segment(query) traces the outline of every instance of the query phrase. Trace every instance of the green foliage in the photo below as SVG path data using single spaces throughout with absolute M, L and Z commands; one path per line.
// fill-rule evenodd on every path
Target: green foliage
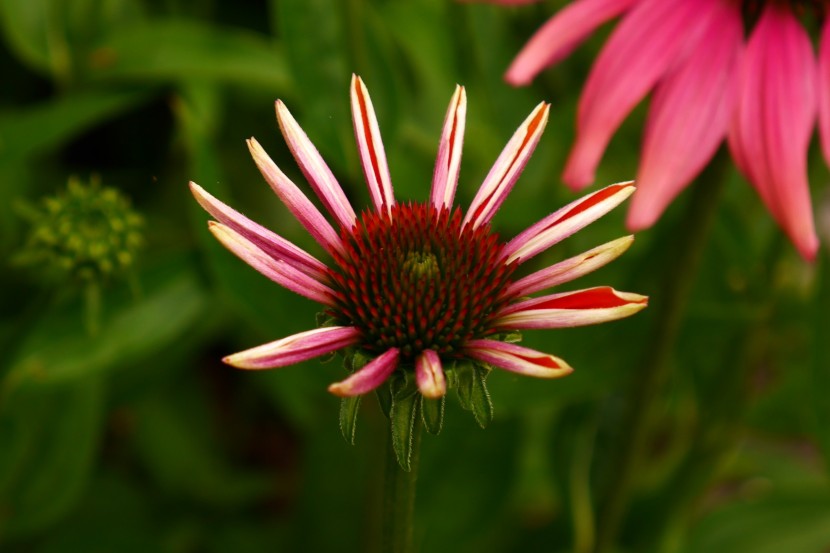
M 421 551 L 590 551 L 596 542 L 619 448 L 632 434 L 623 417 L 638 389 L 641 365 L 653 348 L 663 274 L 673 258 L 689 193 L 684 193 L 621 259 L 565 289 L 605 284 L 650 295 L 651 307 L 634 318 L 599 327 L 523 333 L 521 344 L 563 357 L 576 371 L 564 379 L 541 381 L 468 362 L 446 367 L 450 399 L 423 400 L 412 378 L 394 380 L 376 391 L 379 402 L 331 397 L 325 386 L 344 377 L 337 362 L 312 361 L 271 371 L 238 371 L 220 363 L 222 356 L 314 327 L 318 306 L 268 281 L 216 243 L 186 185 L 190 180 L 325 262 L 329 258 L 272 194 L 248 156 L 243 139 L 255 135 L 288 177 L 311 193 L 277 131 L 272 102 L 282 99 L 320 151 L 358 211 L 370 205 L 352 135 L 348 85 L 353 72 L 363 77 L 372 94 L 398 199 L 422 201 L 428 196 L 442 120 L 455 83 L 466 86 L 469 106 L 457 203 L 465 208 L 514 129 L 540 100 L 552 101 L 550 123 L 536 153 L 492 224 L 506 239 L 575 197 L 558 181 L 572 139 L 578 93 L 602 40 L 590 38 L 573 56 L 526 88 L 514 89 L 501 80 L 504 70 L 532 31 L 564 1 L 509 7 L 449 0 L 271 0 L 266 3 L 163 0 L 0 0 L 0 264 L 0 550 L 12 553 L 351 551 L 377 550 L 384 444 L 390 431 L 400 465 L 408 466 L 415 426 L 424 424 L 416 506 L 416 539 Z M 829 235 L 814 267 L 799 260 L 747 184 L 727 165 L 726 183 L 668 362 L 667 377 L 648 400 L 653 408 L 644 430 L 646 455 L 637 460 L 616 551 L 661 553 L 719 551 L 818 553 L 830 544 L 830 400 L 830 355 L 826 337 L 830 310 Z M 30 227 L 17 209 L 55 195 L 71 177 L 98 175 L 144 219 L 142 249 L 130 259 L 130 277 L 101 280 L 98 332 L 84 328 L 85 299 L 73 286 L 46 287 L 12 259 L 25 248 Z M 599 184 L 633 178 L 645 111 L 637 109 L 612 143 L 599 170 Z M 622 207 L 521 268 L 532 271 L 624 234 Z M 827 181 L 817 152 L 813 152 L 814 182 Z M 826 213 L 826 194 L 817 189 L 816 213 Z M 350 372 L 368 359 L 348 357 Z M 43 209 L 42 227 L 58 220 Z

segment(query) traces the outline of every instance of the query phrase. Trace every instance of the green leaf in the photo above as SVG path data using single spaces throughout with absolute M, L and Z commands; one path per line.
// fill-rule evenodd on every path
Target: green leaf
M 46 313 L 40 322 L 24 341 L 4 382 L 7 387 L 13 387 L 23 382 L 46 384 L 64 383 L 113 370 L 129 364 L 162 349 L 189 330 L 203 316 L 208 306 L 208 298 L 194 274 L 178 263 L 161 266 L 160 282 L 150 283 L 140 300 L 128 296 L 120 300 L 104 299 L 104 305 L 110 313 L 103 318 L 100 333 L 92 337 L 83 329 L 81 313 L 77 310 L 59 313 Z
M 413 434 L 420 404 L 420 395 L 413 384 L 407 382 L 405 377 L 396 379 L 397 389 L 393 383 L 392 405 L 390 411 L 390 419 L 392 439 L 392 443 L 398 463 L 403 470 L 408 472 L 411 467 L 411 458 L 413 442 Z
M 358 412 L 362 396 L 355 396 L 351 397 L 345 397 L 341 399 L 339 418 L 340 427 L 343 437 L 350 445 L 354 445 Z
M 89 128 L 126 110 L 145 100 L 150 96 L 146 91 L 94 91 L 73 93 L 45 103 L 0 114 L 0 167 L 39 155 L 46 151 L 56 148 Z M 0 180 L 0 191 L 6 186 Z
M 161 20 L 157 19 L 136 24 L 128 28 L 122 28 L 102 42 L 90 56 L 87 69 L 91 78 L 101 80 L 141 80 L 155 82 L 199 79 L 238 83 L 248 86 L 259 85 L 285 94 L 292 86 L 282 55 L 268 37 L 256 33 L 215 26 L 200 22 L 174 19 Z
M 422 416 L 423 422 L 427 431 L 435 435 L 439 434 L 442 429 L 445 409 L 445 396 L 435 399 L 426 398 L 422 396 L 421 405 Z
M 104 387 L 98 379 L 88 380 L 57 388 L 27 387 L 7 396 L 0 404 L 0 485 L 0 537 L 11 537 L 36 533 L 65 515 L 82 495 L 90 475 L 103 426 Z
M 693 530 L 690 542 L 684 550 L 690 553 L 700 553 L 716 551 L 727 551 L 761 553 L 814 553 L 825 551 L 830 539 L 830 491 L 825 489 L 774 495 L 759 501 L 748 501 L 731 504 L 709 515 Z
M 491 370 L 488 366 L 477 364 L 475 368 L 470 400 L 472 411 L 477 422 L 484 429 L 492 422 L 494 414 L 494 408 L 486 384 L 486 378 Z
M 354 68 L 348 57 L 350 42 L 346 37 L 343 25 L 347 8 L 341 0 L 281 0 L 273 3 L 272 10 L 277 19 L 279 35 L 284 42 L 287 61 L 301 98 L 313 94 L 314 101 L 304 103 L 293 108 L 307 133 L 329 163 L 337 167 L 344 167 L 346 156 L 346 148 L 353 148 L 347 98 L 350 75 Z

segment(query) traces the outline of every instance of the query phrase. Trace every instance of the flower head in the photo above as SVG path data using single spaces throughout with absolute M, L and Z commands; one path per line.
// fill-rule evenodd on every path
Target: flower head
M 102 187 L 95 177 L 87 186 L 74 177 L 69 179 L 67 189 L 58 195 L 44 198 L 39 206 L 24 206 L 24 216 L 30 220 L 32 227 L 25 248 L 17 257 L 20 262 L 38 266 L 53 276 L 69 278 L 80 283 L 97 283 L 116 276 L 121 276 L 132 267 L 138 250 L 143 244 L 143 218 L 131 208 L 128 198 L 114 188 Z
M 239 368 L 262 369 L 289 365 L 344 349 L 352 375 L 328 388 L 334 394 L 346 397 L 359 396 L 377 388 L 398 374 L 425 398 L 442 398 L 464 364 L 487 370 L 492 366 L 544 379 L 566 375 L 573 369 L 561 359 L 506 341 L 509 334 L 521 329 L 554 328 L 599 323 L 629 316 L 645 307 L 648 298 L 603 287 L 560 293 L 529 299 L 529 295 L 571 280 L 607 263 L 627 249 L 633 237 L 625 237 L 517 279 L 516 274 L 522 264 L 611 210 L 635 190 L 630 183 L 616 184 L 589 195 L 549 215 L 508 242 L 502 241 L 490 228 L 491 219 L 512 188 L 537 143 L 547 120 L 549 105 L 537 106 L 508 143 L 465 213 L 452 205 L 458 179 L 466 109 L 465 89 L 458 87 L 451 100 L 441 139 L 428 203 L 396 203 L 379 129 L 368 92 L 360 78 L 353 77 L 351 91 L 354 130 L 373 206 L 357 215 L 327 165 L 281 101 L 276 102 L 278 123 L 293 155 L 333 221 L 333 225 L 283 173 L 252 138 L 248 143 L 255 161 L 270 186 L 332 259 L 328 265 L 217 200 L 193 182 L 190 186 L 197 200 L 217 221 L 209 223 L 212 233 L 230 250 L 273 281 L 324 306 L 326 325 L 226 357 L 224 361 Z
M 579 103 L 576 140 L 562 178 L 571 188 L 579 190 L 593 182 L 597 165 L 611 137 L 627 115 L 650 91 L 652 95 L 637 178 L 638 190 L 633 199 L 626 223 L 633 231 L 651 226 L 676 196 L 696 177 L 726 138 L 737 165 L 758 192 L 765 205 L 805 259 L 814 259 L 818 247 L 809 194 L 806 161 L 812 130 L 818 118 L 825 159 L 830 162 L 830 25 L 825 19 L 817 64 L 808 33 L 798 18 L 811 6 L 821 13 L 823 3 L 805 0 L 671 0 L 574 0 L 542 26 L 507 69 L 506 80 L 515 85 L 528 84 L 540 71 L 564 58 L 601 24 L 619 15 L 623 17 L 594 63 Z M 744 20 L 749 21 L 749 39 L 744 39 Z M 507 5 L 516 1 L 491 0 Z

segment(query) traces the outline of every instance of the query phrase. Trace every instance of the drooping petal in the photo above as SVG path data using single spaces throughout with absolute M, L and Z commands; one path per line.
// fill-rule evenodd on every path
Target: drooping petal
M 579 190 L 593 182 L 596 168 L 610 139 L 623 120 L 673 64 L 677 63 L 685 54 L 697 45 L 701 29 L 705 26 L 712 3 L 723 0 L 643 0 L 631 9 L 612 34 L 594 63 L 580 99 L 577 121 L 577 137 L 568 159 L 562 178 L 573 190 Z
M 558 378 L 569 374 L 574 371 L 566 362 L 557 357 L 515 344 L 494 340 L 480 339 L 468 341 L 464 347 L 464 353 L 474 359 L 491 364 L 500 368 L 527 376 L 542 378 Z
M 559 328 L 588 325 L 611 321 L 629 316 L 647 307 L 648 298 L 638 294 L 617 291 L 609 287 L 598 287 L 535 298 L 513 304 L 504 309 L 495 322 L 496 327 L 511 329 L 528 329 Z
M 488 174 L 474 198 L 464 219 L 464 224 L 471 224 L 473 228 L 490 221 L 511 190 L 533 152 L 547 123 L 550 105 L 542 101 L 531 113 L 517 130 L 503 150 Z
M 440 358 L 436 352 L 432 350 L 426 350 L 417 357 L 415 365 L 416 381 L 421 394 L 425 397 L 434 399 L 444 396 L 446 392 L 446 381 Z
M 288 263 L 274 258 L 266 254 L 255 244 L 231 228 L 223 224 L 210 221 L 209 228 L 213 234 L 225 247 L 263 275 L 284 287 L 302 296 L 326 305 L 332 305 L 335 294 L 326 284 L 304 273 Z
M 629 230 L 638 230 L 650 227 L 670 203 L 697 175 L 712 157 L 725 136 L 734 107 L 737 70 L 743 39 L 743 24 L 739 4 L 731 2 L 721 2 L 715 10 L 697 48 L 680 67 L 676 67 L 658 86 L 652 99 L 645 133 L 642 157 L 636 180 L 637 186 L 627 218 Z
M 336 396 L 347 397 L 361 395 L 373 390 L 382 384 L 398 366 L 399 358 L 399 348 L 391 348 L 368 363 L 363 367 L 342 381 L 330 385 L 327 390 Z
M 596 192 L 587 195 L 569 204 L 543 219 L 518 235 L 505 245 L 504 254 L 510 262 L 517 260 L 522 263 L 576 232 L 604 215 L 623 201 L 634 192 L 635 186 L 629 181 L 608 186 Z
M 271 231 L 252 221 L 243 215 L 218 200 L 194 182 L 189 182 L 190 189 L 198 203 L 213 217 L 243 236 L 273 258 L 284 261 L 302 272 L 319 280 L 325 278 L 328 270 L 324 264 L 300 248 Z
M 444 123 L 435 166 L 431 191 L 431 203 L 438 210 L 444 208 L 451 210 L 458 180 L 465 128 L 466 112 L 466 95 L 464 87 L 457 86 L 449 106 Z
M 225 357 L 224 362 L 235 367 L 245 369 L 264 369 L 282 367 L 294 364 L 330 353 L 349 346 L 357 344 L 361 338 L 360 332 L 354 327 L 333 326 L 335 327 L 324 327 L 303 332 L 266 344 Z
M 579 0 L 570 3 L 551 18 L 532 36 L 511 64 L 505 75 L 505 80 L 512 85 L 519 86 L 529 84 L 539 72 L 563 59 L 600 25 L 629 9 L 637 0 Z
M 377 210 L 391 212 L 391 206 L 395 203 L 389 170 L 377 120 L 368 91 L 360 77 L 353 75 L 351 85 L 351 103 L 355 135 L 366 180 L 373 202 Z
M 807 153 L 817 110 L 816 63 L 808 33 L 788 7 L 772 2 L 767 4 L 746 46 L 739 78 L 737 107 L 729 133 L 729 142 L 739 166 L 758 191 L 768 209 L 805 259 L 813 260 L 818 249 L 807 177 Z
M 628 249 L 633 242 L 634 237 L 629 235 L 607 243 L 538 271 L 512 283 L 507 289 L 505 294 L 511 296 L 522 297 L 574 280 L 603 266 L 618 257 Z
M 343 245 L 339 235 L 315 206 L 289 178 L 282 172 L 255 139 L 251 138 L 246 140 L 251 154 L 261 173 L 272 189 L 302 225 L 326 251 L 332 254 L 336 252 L 342 253 Z
M 321 201 L 329 212 L 338 222 L 342 227 L 351 228 L 356 220 L 356 215 L 350 203 L 338 182 L 318 151 L 281 100 L 276 100 L 276 113 L 280 129 L 287 144 L 305 177 Z
M 818 63 L 818 89 L 819 129 L 823 154 L 826 164 L 830 165 L 830 18 L 825 17 L 820 39 Z

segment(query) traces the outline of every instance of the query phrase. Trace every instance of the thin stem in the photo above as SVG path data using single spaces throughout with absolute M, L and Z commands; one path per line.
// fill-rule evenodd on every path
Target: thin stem
M 640 374 L 633 378 L 633 389 L 629 396 L 628 411 L 621 427 L 625 432 L 625 437 L 605 504 L 598 522 L 598 537 L 596 551 L 600 553 L 611 550 L 614 546 L 628 501 L 638 463 L 647 440 L 648 425 L 658 392 L 668 373 L 669 363 L 689 296 L 716 211 L 718 197 L 728 175 L 729 159 L 722 147 L 710 164 L 692 185 L 690 203 L 671 240 L 670 257 L 666 256 L 664 273 L 659 292 L 650 302 L 657 311 L 655 324 Z
M 410 461 L 410 471 L 404 471 L 398 463 L 393 446 L 391 431 L 386 441 L 386 454 L 383 499 L 382 546 L 381 550 L 385 553 L 409 553 L 414 551 L 413 542 L 413 522 L 417 475 L 419 464 L 421 433 L 421 427 L 420 420 L 416 420 L 412 433 L 412 445 Z

